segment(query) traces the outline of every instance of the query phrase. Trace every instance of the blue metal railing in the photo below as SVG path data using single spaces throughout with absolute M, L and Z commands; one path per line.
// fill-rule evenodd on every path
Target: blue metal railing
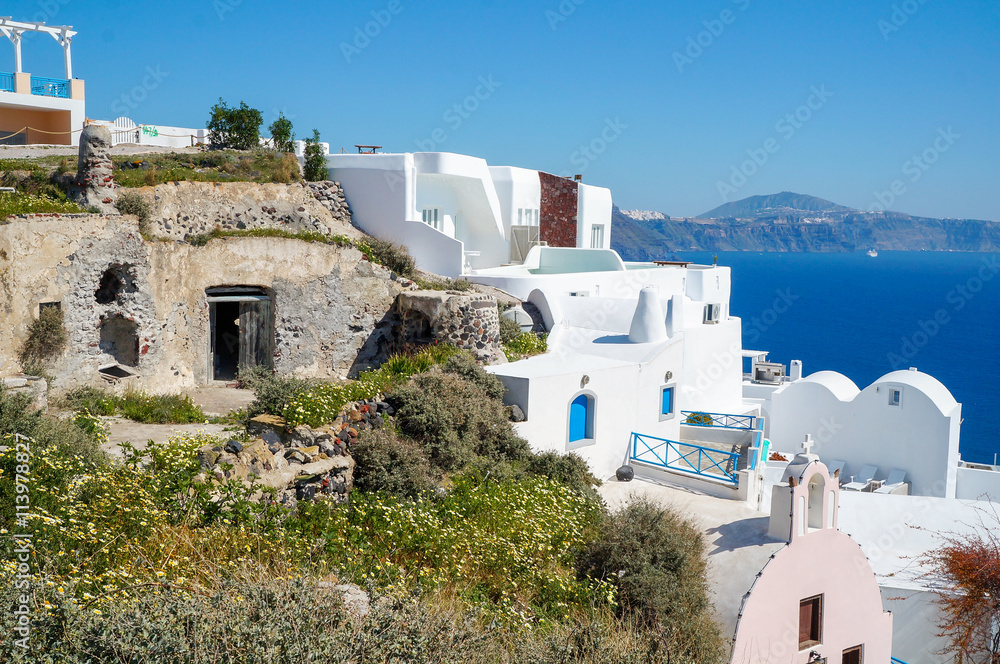
M 14 77 L 13 73 L 0 72 L 0 91 L 14 92 Z
M 737 469 L 739 454 L 735 452 L 728 452 L 687 443 L 640 434 L 632 432 L 631 460 L 729 483 L 738 486 Z
M 63 98 L 69 98 L 69 89 L 70 85 L 69 81 L 65 79 L 61 79 L 31 76 L 31 94 L 38 95 Z
M 907 664 L 906 662 L 895 657 L 890 657 L 892 664 Z
M 738 415 L 714 413 L 699 411 L 689 411 L 681 410 L 680 413 L 686 419 L 681 423 L 686 425 L 733 429 L 751 430 L 755 428 L 757 417 L 753 415 Z

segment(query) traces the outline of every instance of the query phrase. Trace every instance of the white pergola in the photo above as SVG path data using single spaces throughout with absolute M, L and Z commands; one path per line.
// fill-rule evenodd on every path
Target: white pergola
M 72 30 L 72 26 L 49 26 L 44 23 L 24 21 L 15 21 L 10 17 L 0 16 L 0 31 L 14 44 L 15 52 L 15 73 L 23 73 L 21 53 L 21 37 L 24 32 L 37 32 L 49 34 L 63 47 L 65 64 L 65 79 L 72 80 L 72 68 L 70 47 L 72 39 L 78 32 Z

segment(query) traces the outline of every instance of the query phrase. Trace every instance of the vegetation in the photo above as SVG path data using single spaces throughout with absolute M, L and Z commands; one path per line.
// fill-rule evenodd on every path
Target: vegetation
M 510 341 L 502 345 L 506 356 L 509 361 L 515 361 L 527 357 L 547 352 L 547 334 L 537 334 L 533 332 L 521 332 Z
M 219 102 L 212 107 L 210 118 L 207 125 L 211 147 L 215 149 L 225 149 L 248 150 L 256 148 L 259 144 L 260 128 L 263 122 L 262 116 L 259 110 L 250 107 L 242 100 L 239 107 L 229 108 L 225 101 L 220 97 Z
M 689 414 L 683 423 L 688 424 L 702 425 L 707 426 L 711 425 L 713 421 L 712 417 L 709 413 L 699 412 L 695 412 Z
M 320 181 L 329 179 L 324 151 L 320 143 L 320 136 L 318 130 L 314 129 L 312 137 L 305 140 L 304 155 L 304 176 L 307 181 Z
M 292 122 L 280 112 L 278 118 L 270 125 L 268 129 L 271 135 L 272 143 L 273 148 L 279 152 L 286 153 L 294 153 L 294 138 Z
M 512 343 L 521 333 L 520 326 L 512 319 L 506 318 L 501 315 L 499 318 L 500 338 L 502 345 L 506 346 Z
M 167 424 L 179 424 L 205 422 L 206 416 L 200 407 L 194 404 L 189 395 L 173 394 L 165 394 L 155 395 L 135 390 L 130 390 L 121 395 L 113 395 L 96 388 L 82 387 L 69 391 L 63 400 L 63 405 L 74 411 L 84 411 L 94 415 L 118 415 L 142 423 Z
M 406 381 L 410 376 L 427 370 L 433 366 L 442 363 L 458 351 L 455 347 L 446 345 L 433 345 L 414 353 L 403 353 L 390 358 L 378 369 L 360 374 L 356 380 L 342 383 L 323 383 L 298 393 L 288 401 L 287 405 L 280 413 L 286 420 L 289 426 L 304 424 L 315 427 L 331 422 L 337 417 L 345 405 L 349 402 L 373 398 L 394 386 Z
M 464 278 L 455 279 L 447 278 L 435 278 L 413 277 L 414 280 L 421 289 L 430 290 L 455 291 L 465 292 L 472 289 L 472 283 Z
M 19 349 L 18 358 L 24 372 L 29 374 L 42 375 L 46 373 L 49 363 L 65 348 L 67 341 L 67 335 L 64 325 L 64 316 L 60 307 L 48 306 L 41 309 L 38 318 L 33 319 L 28 328 L 28 335 Z
M 137 216 L 140 230 L 144 234 L 148 234 L 150 217 L 152 210 L 149 202 L 141 193 L 134 191 L 124 191 L 118 195 L 115 204 L 121 214 Z
M 951 655 L 958 664 L 995 664 L 1000 661 L 1000 518 L 995 509 L 980 511 L 980 532 L 967 535 L 949 533 L 942 535 L 944 542 L 939 548 L 927 555 L 924 562 L 929 566 L 929 576 L 945 583 L 938 602 L 940 614 L 938 625 L 942 635 L 948 639 L 948 646 L 944 654 Z
M 644 500 L 639 500 L 606 517 L 599 536 L 590 541 L 579 558 L 578 568 L 581 575 L 597 579 L 616 579 L 619 613 L 631 615 L 647 628 L 663 636 L 671 656 L 686 662 L 715 662 L 721 659 L 723 644 L 712 618 L 706 579 L 705 545 L 700 530 L 678 514 Z
M 238 181 L 268 183 L 284 183 L 295 182 L 301 179 L 298 161 L 294 155 L 267 150 L 256 149 L 250 152 L 221 151 L 198 154 L 178 153 L 164 153 L 135 156 L 113 156 L 115 182 L 121 187 L 132 188 L 182 181 L 233 182 Z
M 354 246 L 355 242 L 345 236 L 331 236 L 315 231 L 289 231 L 278 228 L 235 229 L 227 230 L 217 227 L 208 233 L 185 236 L 186 241 L 195 246 L 204 246 L 212 240 L 228 237 L 262 237 L 292 239 L 308 242 L 315 242 L 327 244 L 336 244 L 340 246 Z
M 533 454 L 504 418 L 499 381 L 454 348 L 438 346 L 398 355 L 355 383 L 386 385 L 396 412 L 354 442 L 355 484 L 349 503 L 302 502 L 292 511 L 274 503 L 271 491 L 239 480 L 205 478 L 196 453 L 203 445 L 223 445 L 225 439 L 202 434 L 181 435 L 138 451 L 126 445 L 123 462 L 108 463 L 95 448 L 103 430 L 95 413 L 119 409 L 114 398 L 99 390 L 75 390 L 66 404 L 81 410 L 72 420 L 52 421 L 26 408 L 24 397 L 0 394 L 0 434 L 19 431 L 36 437 L 30 456 L 31 516 L 15 521 L 13 510 L 18 453 L 12 448 L 0 452 L 0 528 L 33 535 L 32 581 L 33 623 L 28 649 L 18 648 L 12 611 L 0 613 L 0 660 L 42 662 L 147 661 L 184 663 L 338 661 L 613 663 L 717 661 L 719 635 L 705 619 L 704 546 L 697 532 L 681 518 L 649 505 L 609 515 L 594 491 L 595 481 L 578 455 Z M 318 385 L 255 368 L 241 371 L 240 382 L 256 390 L 255 408 L 284 413 Z M 338 594 L 317 583 L 320 579 L 357 583 L 374 595 L 369 616 L 348 613 Z M 17 605 L 16 562 L 0 562 L 0 604 Z
M 414 278 L 416 269 L 415 259 L 411 256 L 406 248 L 388 241 L 372 237 L 367 240 L 370 258 L 388 268 L 397 274 L 409 278 Z
M 85 209 L 67 200 L 41 195 L 18 192 L 0 192 L 0 222 L 11 216 L 28 214 L 45 213 L 85 213 Z
M 90 464 L 96 465 L 103 462 L 103 455 L 99 448 L 100 441 L 86 432 L 84 427 L 79 426 L 71 420 L 51 418 L 32 406 L 32 398 L 28 395 L 9 392 L 0 383 L 0 445 L 10 445 L 12 437 L 17 434 L 29 437 L 34 441 L 33 446 L 34 451 L 48 450 L 59 456 L 77 456 Z M 0 509 L 6 504 L 10 510 L 14 504 L 11 482 L 11 478 L 0 473 Z M 9 527 L 0 523 L 0 528 Z

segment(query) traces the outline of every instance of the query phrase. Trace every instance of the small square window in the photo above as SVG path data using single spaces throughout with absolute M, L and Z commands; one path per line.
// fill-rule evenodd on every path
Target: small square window
M 660 416 L 672 416 L 674 413 L 674 389 L 673 385 L 668 387 L 663 387 L 661 391 L 661 398 L 660 402 L 661 407 L 660 412 Z
M 863 664 L 863 645 L 859 645 L 843 651 L 842 664 Z
M 800 601 L 799 627 L 799 651 L 821 644 L 822 638 L 821 630 L 822 626 L 822 603 L 823 595 L 808 598 Z
M 888 401 L 889 405 L 894 406 L 900 406 L 901 400 L 901 389 L 891 388 L 890 387 L 889 392 Z

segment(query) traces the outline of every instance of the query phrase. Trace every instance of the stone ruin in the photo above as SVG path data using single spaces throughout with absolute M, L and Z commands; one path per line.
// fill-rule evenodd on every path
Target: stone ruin
M 505 363 L 506 359 L 501 344 L 498 312 L 496 299 L 490 295 L 474 292 L 418 290 L 400 293 L 395 305 L 400 324 L 396 329 L 397 343 L 408 344 L 449 343 L 473 352 L 479 361 L 489 364 Z
M 88 125 L 81 132 L 77 176 L 70 193 L 70 199 L 85 208 L 96 208 L 103 213 L 113 213 L 117 211 L 114 205 L 116 195 L 113 174 L 113 164 L 109 151 L 112 146 L 112 137 L 107 127 L 98 125 Z

